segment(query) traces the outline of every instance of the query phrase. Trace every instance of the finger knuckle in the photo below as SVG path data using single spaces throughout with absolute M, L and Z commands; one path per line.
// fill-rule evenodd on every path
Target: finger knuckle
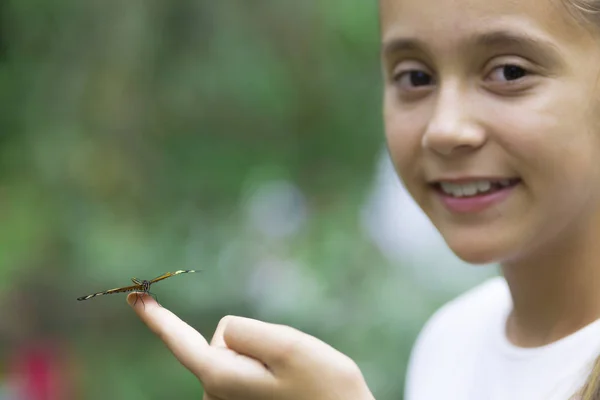
M 363 375 L 357 363 L 353 360 L 347 357 L 346 356 L 346 360 L 342 364 L 341 373 L 342 371 L 343 375 L 353 380 L 358 376 L 359 376 Z
M 359 366 L 356 362 L 349 358 L 347 358 L 343 361 L 342 361 L 338 371 L 339 377 L 341 381 L 345 381 L 345 384 L 349 386 L 355 386 L 358 384 L 362 384 L 363 380 L 363 376 Z
M 293 328 L 288 328 L 290 329 L 286 329 L 288 334 L 286 340 L 281 343 L 277 352 L 276 351 L 274 362 L 280 365 L 286 365 L 291 363 L 295 360 L 303 353 L 304 345 L 302 336 L 297 333 Z
M 225 325 L 234 318 L 232 315 L 226 315 L 221 318 L 218 324 L 219 327 Z

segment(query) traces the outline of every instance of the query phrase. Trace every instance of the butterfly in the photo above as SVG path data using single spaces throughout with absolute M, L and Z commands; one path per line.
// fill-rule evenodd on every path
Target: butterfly
M 155 283 L 173 276 L 185 273 L 193 273 L 198 271 L 192 270 L 180 270 L 173 272 L 167 272 L 151 280 L 140 280 L 136 278 L 131 279 L 134 285 L 123 287 L 111 289 L 101 292 L 91 294 L 77 298 L 78 301 L 82 301 L 98 296 L 117 293 L 132 292 L 137 292 L 146 293 L 152 296 L 156 299 L 155 295 L 149 292 L 150 286 Z M 138 294 L 138 298 L 140 297 Z M 137 297 L 136 300 L 137 303 Z

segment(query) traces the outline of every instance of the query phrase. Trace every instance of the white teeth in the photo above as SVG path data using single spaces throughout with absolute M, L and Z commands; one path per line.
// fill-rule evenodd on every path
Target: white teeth
M 467 196 L 471 196 L 476 194 L 478 190 L 478 186 L 477 183 L 469 183 L 467 184 L 461 185 L 462 187 L 462 191 L 463 195 Z
M 491 182 L 487 181 L 478 181 L 477 184 L 477 188 L 479 192 L 486 192 L 490 190 L 491 188 Z
M 469 182 L 471 183 L 460 184 L 445 182 L 440 182 L 440 186 L 443 192 L 452 196 L 457 197 L 471 196 L 475 195 L 479 193 L 485 193 L 491 190 L 493 186 L 492 181 L 488 181 L 482 180 L 483 181 Z M 496 182 L 502 186 L 502 187 L 506 187 L 510 185 L 511 181 L 507 179 L 504 179 Z
M 462 186 L 457 184 L 445 182 L 441 182 L 440 186 L 445 193 L 452 195 L 456 197 L 462 197 L 463 193 Z

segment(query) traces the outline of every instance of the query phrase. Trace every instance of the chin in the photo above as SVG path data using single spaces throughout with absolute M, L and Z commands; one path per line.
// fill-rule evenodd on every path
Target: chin
M 475 265 L 487 265 L 499 262 L 500 258 L 492 256 L 488 253 L 463 252 L 455 251 L 453 250 L 454 254 L 463 261 L 470 264 Z
M 497 241 L 489 240 L 476 240 L 478 239 L 469 240 L 464 238 L 455 240 L 444 238 L 449 247 L 456 256 L 465 262 L 475 265 L 485 265 L 499 262 L 505 258 L 508 252 L 505 246 L 501 246 Z

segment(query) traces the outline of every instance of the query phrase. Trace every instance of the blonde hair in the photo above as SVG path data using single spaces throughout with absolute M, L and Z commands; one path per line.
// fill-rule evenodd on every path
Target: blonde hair
M 593 366 L 592 371 L 588 377 L 586 382 L 583 388 L 581 389 L 579 397 L 574 397 L 574 399 L 589 400 L 600 400 L 600 356 L 598 356 L 595 361 Z

